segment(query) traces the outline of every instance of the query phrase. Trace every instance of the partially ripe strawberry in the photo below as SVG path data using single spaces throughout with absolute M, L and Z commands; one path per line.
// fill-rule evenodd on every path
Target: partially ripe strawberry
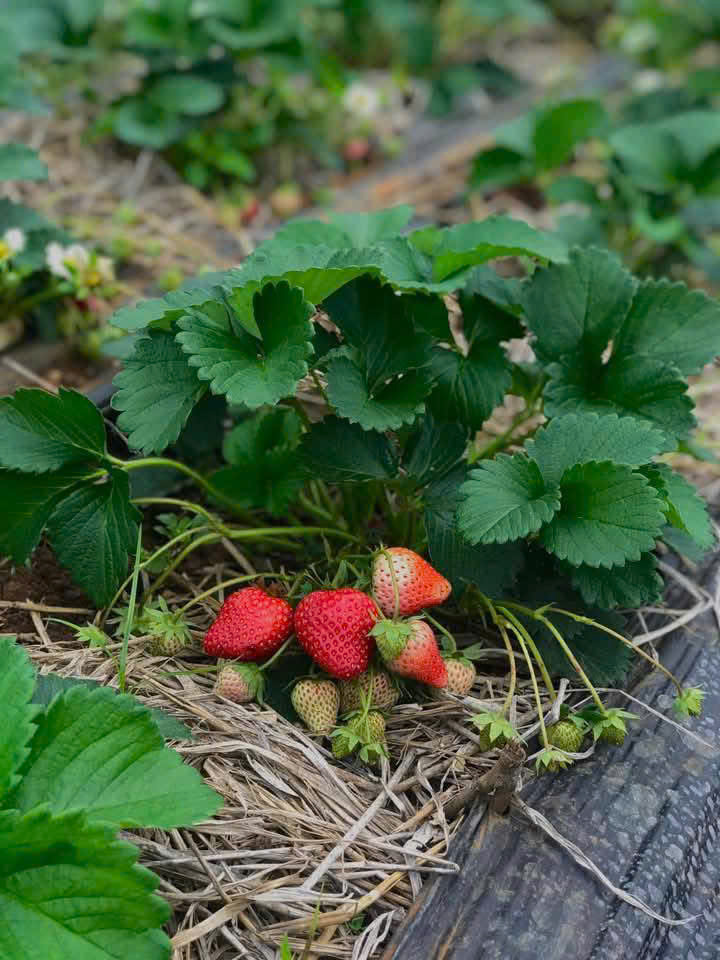
M 378 616 L 377 608 L 369 596 L 353 587 L 340 589 L 315 591 L 304 597 L 296 608 L 294 620 L 295 631 L 300 644 L 308 654 L 325 672 L 337 678 L 346 680 L 356 676 L 367 669 L 374 646 L 370 632 Z
M 434 633 L 427 623 L 419 619 L 414 619 L 405 624 L 388 621 L 381 621 L 374 630 L 379 650 L 389 670 L 398 674 L 438 688 L 446 687 L 448 683 L 448 673 L 445 660 L 441 656 Z
M 371 685 L 371 670 L 366 671 L 354 678 L 340 683 L 340 700 L 341 710 L 343 714 L 361 709 L 363 702 L 363 696 L 370 695 L 371 705 L 379 710 L 389 710 L 398 701 L 399 693 L 397 686 L 388 672 L 381 669 L 373 668 Z
M 397 615 L 406 616 L 416 613 L 426 607 L 444 603 L 451 591 L 451 586 L 447 579 L 440 574 L 416 552 L 402 547 L 393 547 L 378 553 L 373 564 L 373 592 L 385 616 L 391 617 L 395 615 L 395 598 L 393 575 L 398 589 L 399 603 Z
M 205 652 L 212 656 L 249 661 L 263 660 L 275 653 L 292 632 L 293 610 L 285 598 L 271 596 L 257 585 L 237 591 L 226 599 L 215 621 L 207 632 L 204 642 Z
M 349 139 L 345 144 L 343 148 L 343 155 L 346 161 L 351 164 L 359 163 L 364 161 L 369 157 L 371 150 L 371 145 L 368 138 L 359 136 Z
M 247 703 L 256 699 L 261 703 L 264 686 L 264 680 L 263 675 L 255 664 L 247 664 L 227 663 L 222 665 L 217 675 L 215 687 L 215 694 L 237 703 Z
M 339 707 L 339 693 L 336 685 L 331 680 L 303 679 L 296 684 L 291 694 L 291 701 L 295 710 L 312 733 L 328 735 L 336 724 Z
M 474 685 L 476 678 L 476 671 L 475 667 L 471 661 L 464 658 L 452 658 L 445 661 L 448 678 L 447 687 L 448 692 L 458 695 L 463 696 L 467 695 Z
M 293 183 L 287 183 L 276 188 L 270 195 L 269 200 L 271 207 L 273 213 L 276 217 L 286 219 L 294 216 L 300 212 L 305 204 L 305 200 L 302 191 L 298 185 Z

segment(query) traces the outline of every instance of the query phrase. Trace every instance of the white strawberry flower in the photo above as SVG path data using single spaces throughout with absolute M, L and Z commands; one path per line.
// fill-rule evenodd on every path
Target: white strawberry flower
M 373 87 L 363 82 L 352 82 L 344 92 L 342 100 L 343 105 L 348 114 L 358 118 L 367 119 L 373 117 L 378 111 L 380 107 L 380 93 Z
M 46 249 L 46 261 L 49 271 L 57 276 L 67 279 L 73 279 L 73 272 L 78 273 L 86 269 L 90 261 L 90 255 L 87 249 L 80 244 L 72 244 L 66 247 L 56 242 L 51 242 Z
M 8 247 L 12 254 L 16 254 L 21 252 L 25 249 L 26 243 L 26 237 L 25 233 L 21 228 L 15 227 L 5 231 L 2 238 L 3 243 Z

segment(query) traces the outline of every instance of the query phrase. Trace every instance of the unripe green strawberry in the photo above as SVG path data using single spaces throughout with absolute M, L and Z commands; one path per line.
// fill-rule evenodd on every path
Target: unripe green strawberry
M 345 757 L 357 749 L 367 762 L 374 763 L 387 752 L 385 737 L 385 719 L 379 711 L 371 711 L 365 716 L 359 714 L 351 718 L 344 727 L 339 728 L 332 738 L 332 753 L 338 759 Z
M 578 753 L 581 747 L 584 737 L 584 733 L 575 724 L 568 720 L 562 720 L 557 723 L 547 728 L 547 733 L 548 741 L 552 746 L 569 753 Z
M 312 733 L 328 735 L 336 723 L 339 707 L 339 693 L 336 684 L 329 680 L 305 679 L 298 682 L 293 689 L 291 696 L 291 701 L 297 713 Z
M 474 685 L 477 675 L 475 667 L 471 661 L 464 658 L 450 658 L 445 660 L 448 680 L 447 685 L 445 689 L 449 692 L 457 695 L 464 696 L 468 694 Z
M 343 714 L 352 712 L 361 709 L 363 705 L 363 697 L 370 693 L 372 706 L 380 710 L 390 710 L 398 700 L 399 692 L 389 672 L 375 667 L 372 671 L 372 687 L 370 682 L 371 670 L 366 671 L 355 678 L 340 683 L 340 709 Z
M 598 739 L 611 745 L 617 746 L 621 746 L 624 742 L 626 731 L 616 726 L 606 726 L 602 730 Z
M 257 666 L 253 664 L 224 663 L 216 676 L 215 693 L 220 696 L 237 703 L 247 703 L 256 699 L 261 703 L 264 685 L 263 675 Z

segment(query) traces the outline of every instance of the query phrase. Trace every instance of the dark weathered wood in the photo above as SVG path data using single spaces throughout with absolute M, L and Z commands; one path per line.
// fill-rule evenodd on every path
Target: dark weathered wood
M 491 812 L 482 800 L 472 807 L 450 846 L 449 857 L 460 865 L 460 873 L 439 876 L 429 882 L 383 956 L 385 960 L 608 960 L 716 960 L 720 955 L 720 756 L 717 718 L 720 712 L 720 655 L 717 626 L 710 611 L 685 630 L 678 630 L 661 644 L 662 660 L 688 685 L 700 686 L 707 692 L 703 717 L 686 725 L 708 743 L 709 747 L 637 706 L 628 705 L 639 717 L 621 749 L 601 748 L 591 760 L 578 764 L 570 773 L 545 776 L 531 782 L 521 794 L 524 801 L 542 812 L 563 835 L 577 844 L 620 887 L 640 898 L 660 913 L 673 918 L 699 916 L 687 926 L 666 926 L 615 898 L 565 852 L 514 810 L 505 818 Z M 631 693 L 672 719 L 673 690 L 660 674 L 640 675 Z M 706 573 L 707 588 L 714 590 L 720 562 L 716 557 Z

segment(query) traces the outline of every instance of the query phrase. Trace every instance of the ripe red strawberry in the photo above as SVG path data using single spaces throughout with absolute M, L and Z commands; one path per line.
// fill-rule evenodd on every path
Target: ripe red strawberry
M 291 701 L 295 710 L 312 733 L 328 735 L 336 724 L 339 706 L 339 693 L 336 685 L 331 680 L 303 679 L 296 684 L 291 694 Z
M 381 621 L 374 630 L 379 650 L 389 670 L 398 674 L 438 688 L 446 687 L 448 683 L 448 674 L 446 663 L 441 656 L 434 633 L 427 623 L 419 619 L 413 619 L 404 624 L 388 621 Z
M 212 656 L 250 661 L 263 660 L 272 655 L 284 642 L 292 631 L 293 613 L 292 608 L 285 598 L 271 596 L 258 586 L 252 586 L 238 591 L 226 599 L 215 621 L 207 632 L 204 642 L 205 652 Z
M 448 678 L 447 687 L 448 692 L 463 696 L 467 695 L 473 687 L 476 677 L 476 668 L 470 660 L 463 658 L 452 658 L 445 661 Z
M 413 551 L 402 547 L 393 547 L 377 554 L 373 567 L 373 591 L 379 605 L 387 617 L 395 616 L 395 597 L 393 580 L 388 555 L 391 560 L 399 598 L 398 615 L 405 616 L 415 613 L 426 607 L 443 603 L 451 592 L 451 584 L 419 555 Z
M 237 703 L 247 703 L 256 699 L 262 703 L 262 697 L 264 686 L 264 678 L 258 667 L 253 664 L 243 664 L 227 663 L 222 665 L 217 675 L 215 687 L 215 694 Z
M 294 621 L 296 635 L 301 646 L 320 667 L 332 676 L 346 680 L 358 675 L 367 669 L 374 645 L 370 632 L 378 616 L 377 608 L 369 596 L 354 588 L 314 591 L 303 598 L 296 609 Z

